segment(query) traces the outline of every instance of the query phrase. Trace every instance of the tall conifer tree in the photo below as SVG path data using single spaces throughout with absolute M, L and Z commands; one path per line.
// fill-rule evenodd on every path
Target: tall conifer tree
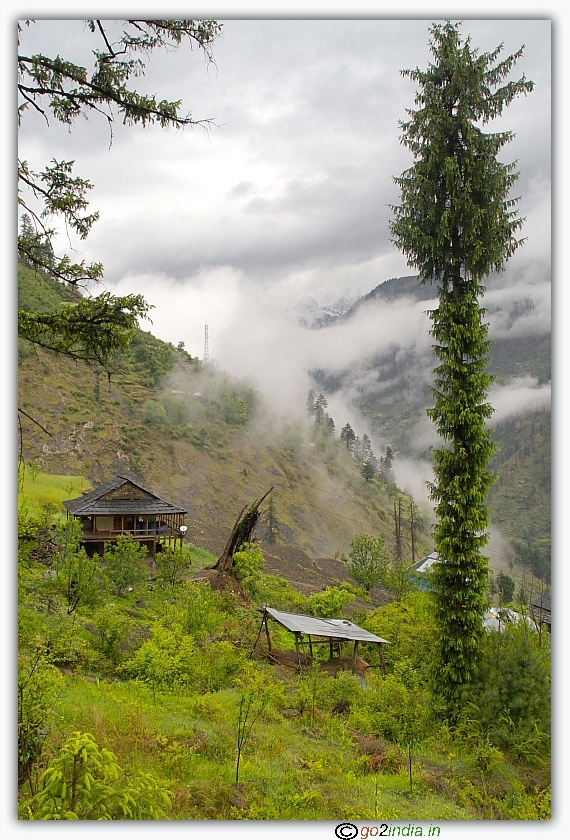
M 501 114 L 517 95 L 531 92 L 534 84 L 523 77 L 516 81 L 506 80 L 524 48 L 499 62 L 502 46 L 482 54 L 460 35 L 458 24 L 432 25 L 430 47 L 434 59 L 427 70 L 406 70 L 402 73 L 417 83 L 416 110 L 408 110 L 409 119 L 401 123 L 402 143 L 410 149 L 416 162 L 395 181 L 401 189 L 401 205 L 393 207 L 391 230 L 396 244 L 420 272 L 420 283 L 436 282 L 439 307 L 430 313 L 435 355 L 439 361 L 432 390 L 436 405 L 427 411 L 445 445 L 435 452 L 435 478 L 429 489 L 436 510 L 435 543 L 440 559 L 434 574 L 435 603 L 439 630 L 438 685 L 450 709 L 456 707 L 463 686 L 470 681 L 480 655 L 489 563 L 480 553 L 488 538 L 485 532 L 489 522 L 486 497 L 492 478 L 487 469 L 494 448 L 486 423 L 494 410 L 486 399 L 491 378 L 487 372 L 490 344 L 480 298 L 485 288 L 480 283 L 493 270 L 499 271 L 521 243 L 516 235 L 523 222 L 509 193 L 518 176 L 515 163 L 505 164 L 497 159 L 500 151 L 512 138 L 512 132 L 485 133 L 484 126 Z

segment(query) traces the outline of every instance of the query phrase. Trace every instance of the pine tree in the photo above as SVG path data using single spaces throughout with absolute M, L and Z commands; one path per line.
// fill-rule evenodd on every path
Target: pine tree
M 353 448 L 356 437 L 355 433 L 350 424 L 348 422 L 342 429 L 340 435 L 340 439 L 342 443 L 346 446 L 347 450 L 351 452 Z
M 370 439 L 367 434 L 364 434 L 362 440 L 362 456 L 364 461 L 375 461 L 375 458 Z
M 364 463 L 363 452 L 363 447 L 362 442 L 358 434 L 355 439 L 353 444 L 352 451 L 353 456 L 358 463 L 362 464 Z
M 318 425 L 322 425 L 325 420 L 326 410 L 328 403 L 325 396 L 321 392 L 316 399 L 314 405 L 314 411 L 315 423 Z
M 408 111 L 409 121 L 401 123 L 403 144 L 411 150 L 416 163 L 395 180 L 401 190 L 402 205 L 395 207 L 391 230 L 396 244 L 420 272 L 421 282 L 436 282 L 440 306 L 430 314 L 437 360 L 433 393 L 436 405 L 427 411 L 445 444 L 435 452 L 435 478 L 429 489 L 436 511 L 435 544 L 441 560 L 433 576 L 439 636 L 436 681 L 451 711 L 456 707 L 463 686 L 470 681 L 480 656 L 483 633 L 482 616 L 486 606 L 488 562 L 480 553 L 487 540 L 488 512 L 485 501 L 492 478 L 486 468 L 494 449 L 486 424 L 494 409 L 486 400 L 491 379 L 487 372 L 490 344 L 480 299 L 484 289 L 480 282 L 493 270 L 499 271 L 521 243 L 515 236 L 522 224 L 509 193 L 518 176 L 515 163 L 505 164 L 497 159 L 499 152 L 512 138 L 511 132 L 485 133 L 483 127 L 502 112 L 517 95 L 532 91 L 533 83 L 523 78 L 500 86 L 522 54 L 522 49 L 499 62 L 502 45 L 489 53 L 481 53 L 460 37 L 459 24 L 432 25 L 430 47 L 434 59 L 427 70 L 407 70 L 402 73 L 417 83 L 416 110 Z
M 314 389 L 310 389 L 307 397 L 306 404 L 306 408 L 308 415 L 311 419 L 315 416 L 315 393 Z
M 367 483 L 376 476 L 376 469 L 374 461 L 369 459 L 364 462 L 361 469 L 362 475 Z
M 278 519 L 274 500 L 272 495 L 269 496 L 268 508 L 265 514 L 266 534 L 266 542 L 272 545 L 276 543 L 281 529 L 280 527 L 280 523 Z

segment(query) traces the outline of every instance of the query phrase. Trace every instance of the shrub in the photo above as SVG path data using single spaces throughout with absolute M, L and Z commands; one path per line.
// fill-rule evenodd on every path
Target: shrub
M 486 635 L 482 660 L 474 679 L 469 687 L 468 699 L 476 707 L 478 718 L 483 729 L 489 732 L 492 742 L 503 747 L 514 746 L 518 753 L 523 754 L 525 741 L 529 739 L 529 753 L 536 752 L 536 731 L 540 733 L 539 740 L 546 741 L 550 726 L 550 655 L 549 640 L 544 633 L 542 638 L 525 623 L 509 624 L 503 632 L 495 631 Z
M 50 762 L 41 779 L 41 790 L 31 807 L 30 820 L 122 820 L 167 819 L 166 811 L 170 808 L 171 792 L 149 774 L 141 774 L 128 781 L 114 754 L 110 750 L 99 748 L 92 734 L 75 731 L 67 738 L 60 750 L 59 755 Z
M 363 623 L 364 628 L 391 642 L 382 649 L 388 666 L 393 671 L 398 662 L 402 662 L 402 669 L 408 673 L 413 680 L 419 679 L 421 683 L 427 685 L 430 679 L 430 664 L 433 656 L 435 632 L 435 624 L 431 610 L 431 595 L 427 593 L 411 593 L 400 602 L 381 607 L 372 612 Z M 410 684 L 402 672 L 401 676 L 407 684 Z M 413 671 L 416 675 L 411 677 Z
M 213 590 L 208 582 L 187 584 L 180 602 L 184 604 L 184 627 L 187 632 L 199 638 L 218 633 L 222 628 L 224 621 L 224 598 L 223 594 Z
M 50 716 L 58 694 L 63 684 L 63 678 L 57 669 L 47 663 L 40 650 L 33 655 L 21 657 L 18 663 L 18 779 L 19 785 L 28 780 L 33 794 L 34 788 L 32 773 L 33 768 L 41 758 L 46 737 L 50 731 Z
M 131 535 L 119 535 L 115 544 L 108 547 L 102 561 L 116 595 L 121 596 L 130 588 L 143 583 L 148 577 L 144 562 L 147 555 L 146 548 L 139 544 Z
M 181 580 L 182 575 L 190 570 L 192 559 L 190 548 L 185 547 L 173 549 L 171 546 L 167 546 L 163 551 L 158 553 L 156 557 L 157 573 L 157 577 L 168 585 L 173 586 Z
M 150 400 L 146 402 L 144 409 L 144 422 L 150 425 L 162 425 L 167 423 L 167 413 L 165 407 L 156 400 Z
M 266 604 L 276 609 L 283 611 L 294 611 L 305 612 L 308 608 L 308 600 L 306 596 L 300 593 L 292 587 L 290 583 L 283 578 L 277 575 L 267 575 L 263 574 L 257 585 L 257 597 L 258 601 Z
M 255 594 L 258 586 L 262 578 L 261 571 L 265 563 L 265 558 L 260 548 L 252 543 L 244 543 L 240 550 L 234 554 L 234 558 L 233 568 L 238 578 L 250 594 Z
M 165 396 L 162 399 L 162 403 L 164 407 L 167 421 L 172 424 L 180 424 L 185 423 L 188 417 L 188 408 L 186 402 L 179 397 Z
M 309 611 L 311 615 L 322 618 L 336 618 L 340 617 L 345 606 L 352 602 L 356 596 L 347 590 L 336 587 L 327 587 L 321 592 L 316 593 L 310 596 L 308 600 Z
M 376 538 L 367 534 L 360 534 L 353 538 L 350 545 L 349 555 L 350 559 L 348 566 L 351 575 L 368 591 L 385 580 L 388 570 L 390 558 L 389 554 L 385 547 L 384 540 L 380 537 Z
M 229 642 L 214 642 L 198 648 L 194 639 L 183 631 L 181 626 L 177 625 L 167 628 L 158 623 L 153 626 L 151 638 L 141 645 L 124 667 L 126 673 L 149 684 L 154 689 L 185 690 L 194 692 L 215 691 L 228 686 L 239 672 L 242 666 L 242 655 L 234 650 Z

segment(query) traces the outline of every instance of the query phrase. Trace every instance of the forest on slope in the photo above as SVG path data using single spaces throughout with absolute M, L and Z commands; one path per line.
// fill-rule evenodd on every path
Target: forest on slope
M 495 378 L 491 400 L 501 387 L 508 393 L 510 389 L 527 388 L 529 404 L 519 399 L 519 408 L 491 426 L 497 451 L 489 466 L 498 478 L 489 493 L 490 520 L 510 542 L 516 562 L 546 581 L 550 580 L 551 497 L 550 493 L 551 453 L 550 407 L 533 403 L 534 394 L 551 383 L 551 336 L 549 331 L 537 331 L 528 321 L 534 310 L 532 298 L 516 301 L 505 311 L 496 304 L 490 316 L 501 317 L 508 326 L 492 343 L 489 371 Z M 426 417 L 426 407 L 432 404 L 430 392 L 435 361 L 424 344 L 408 346 L 395 339 L 388 348 L 349 368 L 312 370 L 314 384 L 330 398 L 335 396 L 353 404 L 368 422 L 373 435 L 391 446 L 393 451 L 413 461 L 432 463 L 432 449 L 438 443 Z M 388 279 L 362 297 L 344 314 L 319 328 L 347 328 L 359 318 L 376 316 L 381 324 L 386 312 L 393 312 L 396 319 L 403 312 L 412 312 L 416 304 L 423 306 L 434 299 L 434 289 L 430 284 L 421 285 L 416 275 Z

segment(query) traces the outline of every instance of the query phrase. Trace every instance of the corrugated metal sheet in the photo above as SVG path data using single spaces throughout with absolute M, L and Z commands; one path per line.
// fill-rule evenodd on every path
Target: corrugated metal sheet
M 414 565 L 412 568 L 414 572 L 421 573 L 427 573 L 433 571 L 433 565 L 439 561 L 439 556 L 437 552 L 432 552 L 431 554 L 425 557 Z
M 359 627 L 348 620 L 338 619 L 323 619 L 282 612 L 266 606 L 265 611 L 283 626 L 292 632 L 297 632 L 307 635 L 327 637 L 348 640 L 379 643 L 388 644 L 388 641 Z
M 63 502 L 66 509 L 75 515 L 89 516 L 94 515 L 135 514 L 184 514 L 188 512 L 153 494 L 130 479 L 117 475 L 115 478 L 81 497 Z M 150 495 L 145 499 L 106 499 L 102 498 L 111 491 L 117 489 L 128 482 Z

